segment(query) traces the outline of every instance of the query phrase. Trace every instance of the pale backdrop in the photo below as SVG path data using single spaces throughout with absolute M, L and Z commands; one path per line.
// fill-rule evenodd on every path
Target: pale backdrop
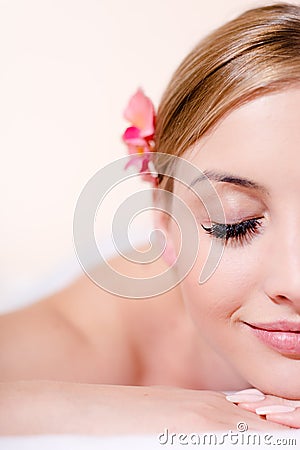
M 122 117 L 122 111 L 130 95 L 141 85 L 157 106 L 160 97 L 172 73 L 185 55 L 204 34 L 251 6 L 258 6 L 267 3 L 259 0 L 153 0 L 149 1 L 135 0 L 0 0 L 0 141 L 1 155 L 0 200 L 1 204 L 0 265 L 0 310 L 7 310 L 38 298 L 60 287 L 81 270 L 74 253 L 72 233 L 72 221 L 76 201 L 83 186 L 96 171 L 125 152 L 120 136 L 126 124 Z M 120 188 L 106 202 L 96 226 L 101 240 L 105 241 L 110 232 L 110 220 L 121 196 Z M 139 220 L 138 228 L 142 231 L 149 226 L 149 214 Z M 137 181 L 121 190 L 123 195 L 138 185 Z

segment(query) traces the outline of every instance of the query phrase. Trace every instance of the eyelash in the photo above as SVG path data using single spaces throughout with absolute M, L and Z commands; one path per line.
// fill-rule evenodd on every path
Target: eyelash
M 250 241 L 255 235 L 259 234 L 259 229 L 262 225 L 261 220 L 263 217 L 256 218 L 250 219 L 236 223 L 230 224 L 213 223 L 211 227 L 206 227 L 201 224 L 202 228 L 210 235 L 225 242 L 226 245 L 230 241 L 236 243 L 241 246 L 250 242 Z

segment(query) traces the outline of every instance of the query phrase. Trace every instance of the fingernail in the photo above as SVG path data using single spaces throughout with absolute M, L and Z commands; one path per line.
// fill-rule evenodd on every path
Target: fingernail
M 239 393 L 235 393 L 237 394 L 227 395 L 226 398 L 227 400 L 234 403 L 255 402 L 261 401 L 265 399 L 265 396 L 261 394 L 260 395 L 252 393 L 247 394 Z
M 271 406 L 260 407 L 255 409 L 256 414 L 261 415 L 263 415 L 275 413 L 285 413 L 291 412 L 295 410 L 295 408 L 290 406 L 284 405 L 269 405 Z
M 240 390 L 242 391 L 238 391 L 234 394 L 255 394 L 264 396 L 263 392 L 262 392 L 257 389 L 253 388 L 248 388 L 250 389 Z

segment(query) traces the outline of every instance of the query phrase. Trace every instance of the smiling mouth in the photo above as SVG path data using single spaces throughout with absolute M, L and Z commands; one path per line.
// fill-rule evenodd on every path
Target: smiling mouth
M 280 321 L 276 322 L 263 324 L 261 323 L 252 324 L 245 322 L 244 323 L 257 338 L 266 345 L 275 350 L 281 353 L 289 355 L 300 355 L 300 323 L 291 322 L 285 321 Z

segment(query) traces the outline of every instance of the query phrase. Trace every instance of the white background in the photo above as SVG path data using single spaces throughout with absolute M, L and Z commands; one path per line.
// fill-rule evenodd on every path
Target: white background
M 203 35 L 250 7 L 259 6 L 267 3 L 255 0 L 213 0 L 209 2 L 200 0 L 6 0 L 0 0 L 0 145 L 1 153 L 0 176 L 0 310 L 7 310 L 38 298 L 59 287 L 80 270 L 73 247 L 72 230 L 73 214 L 77 198 L 84 185 L 97 170 L 127 152 L 120 139 L 126 124 L 122 117 L 122 112 L 130 96 L 141 85 L 157 106 L 162 92 L 176 67 Z M 117 191 L 106 203 L 97 223 L 100 240 L 105 241 L 110 231 L 110 220 L 120 198 Z M 121 189 L 123 195 L 139 185 L 137 180 Z M 149 215 L 138 223 L 141 230 L 148 227 Z

